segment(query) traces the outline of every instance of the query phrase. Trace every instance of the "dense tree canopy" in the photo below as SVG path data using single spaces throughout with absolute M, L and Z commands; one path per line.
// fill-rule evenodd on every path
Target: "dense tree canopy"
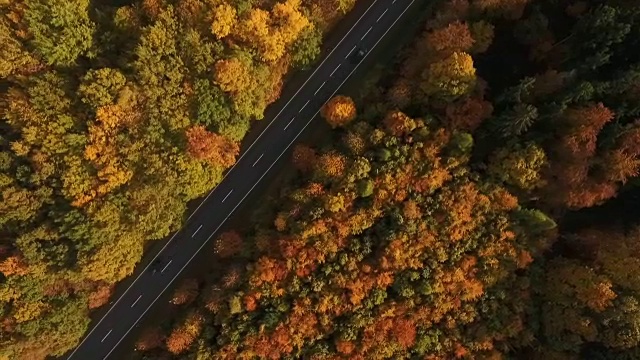
M 34 360 L 60 355 L 73 348 L 87 329 L 89 311 L 107 303 L 115 283 L 130 275 L 142 257 L 146 242 L 163 238 L 179 227 L 183 220 L 187 202 L 208 193 L 221 179 L 223 172 L 235 163 L 241 142 L 253 120 L 262 119 L 265 108 L 277 99 L 287 72 L 311 64 L 318 57 L 323 36 L 344 13 L 318 11 L 322 7 L 347 10 L 353 5 L 338 1 L 152 0 L 120 1 L 58 0 L 0 0 L 0 334 L 0 358 Z M 166 337 L 176 352 L 195 338 L 201 316 L 195 313 L 183 325 L 183 329 Z
M 370 92 L 360 98 L 335 97 L 322 109 L 322 116 L 333 129 L 324 143 L 295 145 L 291 159 L 295 173 L 282 182 L 276 195 L 254 214 L 255 226 L 221 233 L 213 251 L 225 270 L 214 269 L 193 305 L 173 308 L 179 314 L 161 327 L 150 327 L 140 339 L 147 357 L 178 355 L 196 358 L 415 359 L 635 359 L 639 357 L 640 327 L 639 312 L 640 231 L 637 210 L 640 139 L 638 87 L 640 12 L 633 1 L 478 1 L 454 0 L 440 2 L 418 37 L 389 65 Z M 5 266 L 25 272 L 23 260 L 17 257 Z
M 640 43 L 640 9 L 631 0 L 443 0 L 425 15 L 423 31 L 403 49 L 388 50 L 398 55 L 367 81 L 367 93 L 336 96 L 322 109 L 327 137 L 293 147 L 290 171 L 244 225 L 216 235 L 208 252 L 212 272 L 182 280 L 173 291 L 166 316 L 141 332 L 134 357 L 213 359 L 340 359 L 640 359 L 640 223 L 637 215 L 640 166 Z M 322 37 L 354 4 L 355 0 L 142 0 L 119 6 L 83 0 L 12 0 L 0 4 L 0 358 L 35 360 L 62 354 L 74 346 L 87 328 L 89 311 L 107 303 L 116 283 L 129 275 L 142 257 L 146 242 L 169 235 L 183 220 L 187 202 L 208 192 L 237 159 L 240 139 L 278 96 L 290 69 L 309 66 L 319 56 Z

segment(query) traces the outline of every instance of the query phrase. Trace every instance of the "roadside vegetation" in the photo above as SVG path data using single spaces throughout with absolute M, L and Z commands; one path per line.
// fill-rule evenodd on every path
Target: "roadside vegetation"
M 0 358 L 33 360 L 63 354 L 75 346 L 88 328 L 90 311 L 107 303 L 115 284 L 129 275 L 142 257 L 147 242 L 163 238 L 179 227 L 185 215 L 187 202 L 208 193 L 221 179 L 223 172 L 236 162 L 240 142 L 254 121 L 262 119 L 265 108 L 279 97 L 286 75 L 293 70 L 310 66 L 319 55 L 323 36 L 354 4 L 356 0 L 152 0 L 116 1 L 62 0 L 0 0 Z
M 484 1 L 448 0 L 441 2 L 419 36 L 397 58 L 368 95 L 356 102 L 344 94 L 331 100 L 321 113 L 333 131 L 325 142 L 295 146 L 291 160 L 295 173 L 271 202 L 255 213 L 252 228 L 229 230 L 218 238 L 210 255 L 228 266 L 223 274 L 212 274 L 210 281 L 185 280 L 174 292 L 171 318 L 144 330 L 136 346 L 140 358 L 265 359 L 634 359 L 640 358 L 640 231 L 637 208 L 640 143 L 640 71 L 640 9 L 634 1 L 580 1 L 560 0 Z

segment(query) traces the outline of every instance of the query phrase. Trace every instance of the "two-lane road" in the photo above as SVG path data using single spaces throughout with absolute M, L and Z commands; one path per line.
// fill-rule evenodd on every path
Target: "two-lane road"
M 68 358 L 76 360 L 94 360 L 107 359 L 123 340 L 193 259 L 200 250 L 212 239 L 227 220 L 271 169 L 283 156 L 318 113 L 322 105 L 336 93 L 360 65 L 351 60 L 360 47 L 372 51 L 385 36 L 403 17 L 415 0 L 369 0 L 367 7 L 342 38 L 310 75 L 293 96 L 284 104 L 265 129 L 246 150 L 233 168 L 229 170 L 221 183 L 208 195 L 191 215 L 182 229 L 175 233 L 172 237 L 153 259 L 161 259 L 162 265 L 152 271 L 149 264 L 115 302 Z

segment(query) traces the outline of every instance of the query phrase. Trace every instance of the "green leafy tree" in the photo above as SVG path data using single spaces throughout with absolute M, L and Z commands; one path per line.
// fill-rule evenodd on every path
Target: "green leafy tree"
M 592 9 L 580 19 L 572 30 L 572 46 L 571 57 L 572 62 L 583 68 L 594 69 L 608 63 L 615 50 L 616 45 L 620 44 L 631 31 L 632 27 L 628 19 L 634 19 L 626 16 L 626 10 L 621 8 L 602 4 Z M 637 10 L 633 13 L 637 18 Z
M 206 126 L 213 125 L 215 128 L 228 121 L 231 116 L 230 104 L 227 99 L 223 91 L 217 86 L 213 84 L 207 79 L 197 79 L 194 85 L 194 92 L 193 105 L 195 109 L 195 118 L 197 122 Z
M 103 69 L 91 70 L 83 77 L 82 82 L 79 88 L 79 92 L 82 97 L 82 101 L 96 110 L 100 107 L 115 103 L 120 91 L 126 83 L 126 78 L 119 70 L 108 68 L 101 68 Z
M 492 157 L 489 163 L 489 173 L 498 180 L 516 188 L 526 191 L 530 191 L 545 184 L 540 173 L 547 164 L 547 159 L 544 150 L 532 142 L 523 146 L 517 143 L 513 143 L 509 146 L 501 147 Z
M 27 9 L 25 16 L 30 31 L 33 36 L 31 42 L 39 54 L 44 58 L 47 63 L 52 65 L 67 66 L 73 65 L 78 57 L 84 55 L 90 55 L 89 51 L 91 47 L 95 29 L 95 25 L 89 18 L 89 0 L 26 0 Z
M 292 59 L 296 67 L 307 68 L 317 59 L 321 52 L 322 34 L 321 30 L 314 26 L 307 26 L 302 32 L 296 41 L 292 44 Z
M 36 56 L 28 51 L 20 39 L 15 36 L 15 32 L 11 27 L 9 22 L 4 16 L 0 20 L 0 78 L 5 78 L 18 73 L 28 73 L 38 68 L 39 62 Z

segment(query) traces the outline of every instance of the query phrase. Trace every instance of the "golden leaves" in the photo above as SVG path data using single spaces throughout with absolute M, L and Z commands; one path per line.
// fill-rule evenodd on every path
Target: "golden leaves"
M 316 169 L 323 176 L 334 178 L 341 176 L 344 172 L 346 167 L 346 158 L 342 155 L 336 152 L 333 152 L 321 155 L 318 161 Z
M 309 20 L 299 11 L 300 0 L 288 0 L 284 2 L 275 4 L 271 13 L 261 9 L 255 8 L 249 11 L 248 16 L 240 21 L 238 25 L 238 36 L 242 39 L 247 42 L 258 51 L 262 59 L 269 62 L 274 62 L 281 58 L 285 55 L 286 48 L 294 42 L 302 30 L 310 24 Z
M 354 101 L 350 97 L 339 95 L 330 99 L 321 109 L 321 114 L 332 128 L 343 126 L 355 119 L 356 115 L 356 109 Z
M 467 93 L 476 85 L 476 75 L 472 57 L 468 54 L 464 52 L 454 52 L 454 53 L 440 61 L 431 64 L 428 69 L 423 72 L 423 80 L 422 88 L 428 96 L 438 96 L 446 98 L 459 96 Z
M 214 10 L 212 22 L 211 27 L 211 31 L 218 39 L 222 39 L 230 34 L 237 21 L 237 16 L 235 8 L 229 4 L 224 3 L 217 6 Z
M 237 58 L 232 58 L 224 60 L 219 60 L 215 65 L 215 80 L 222 90 L 226 92 L 230 92 L 237 95 L 239 93 L 248 89 L 251 85 L 252 80 L 251 78 L 249 66 L 243 61 Z

